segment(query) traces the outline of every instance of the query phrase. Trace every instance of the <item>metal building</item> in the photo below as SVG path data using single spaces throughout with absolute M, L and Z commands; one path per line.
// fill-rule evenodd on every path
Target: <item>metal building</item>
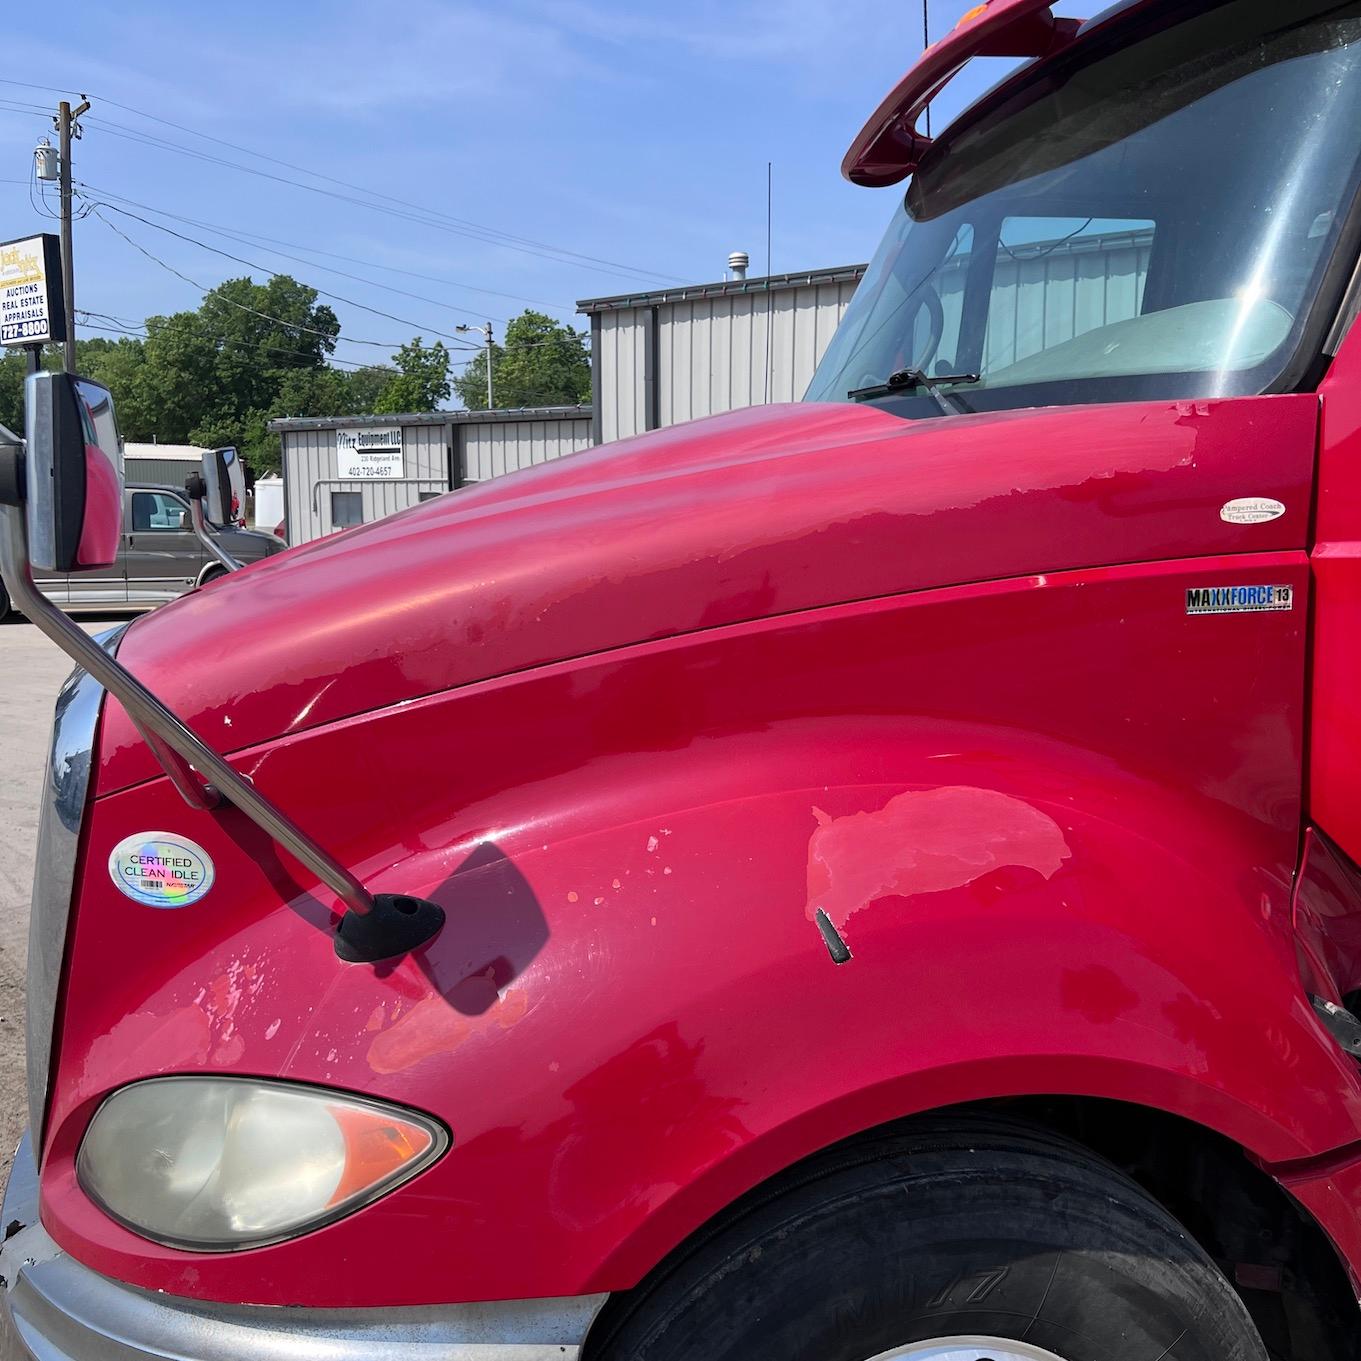
M 762 403 L 800 399 L 866 268 L 863 264 L 581 300 L 577 306 L 591 321 L 594 425 L 596 442 L 608 441 L 698 417 Z
M 125 442 L 124 448 L 125 466 L 125 477 L 128 482 L 147 483 L 182 487 L 187 477 L 201 468 L 201 458 L 206 449 L 190 445 Z
M 285 510 L 290 544 L 298 544 L 353 525 L 368 522 L 450 490 L 585 448 L 592 444 L 590 408 L 562 407 L 481 411 L 444 411 L 425 414 L 276 419 L 267 428 L 280 436 Z

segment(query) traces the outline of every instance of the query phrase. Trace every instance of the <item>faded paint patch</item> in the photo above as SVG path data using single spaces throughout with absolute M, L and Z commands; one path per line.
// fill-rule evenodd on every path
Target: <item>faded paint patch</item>
M 473 1035 L 490 1030 L 510 1030 L 528 1011 L 528 999 L 524 989 L 508 988 L 494 1005 L 479 1015 L 466 1015 L 456 1010 L 439 994 L 432 994 L 420 1002 L 371 1042 L 367 1056 L 371 1069 L 377 1074 L 391 1074 L 405 1070 L 425 1059 L 451 1050 Z
M 806 916 L 813 921 L 820 907 L 840 931 L 854 913 L 883 897 L 935 893 L 962 887 L 1003 866 L 1031 868 L 1048 880 L 1071 854 L 1061 829 L 1049 816 L 1018 798 L 993 790 L 961 786 L 904 792 L 890 799 L 883 809 L 834 818 L 817 808 L 812 809 L 818 824 L 809 841 Z
M 110 1085 L 111 1080 L 119 1080 L 137 1070 L 137 1056 L 146 1048 L 156 1055 L 156 1071 L 168 1071 L 178 1068 L 206 1066 L 213 1043 L 210 1020 L 200 1006 L 190 1004 L 161 1013 L 146 1011 L 126 1014 L 108 1032 L 92 1041 L 82 1068 L 81 1085 L 87 1088 L 93 1084 Z
M 194 997 L 194 1004 L 203 1007 L 215 1042 L 209 1061 L 220 1066 L 230 1066 L 240 1061 L 244 1054 L 245 1044 L 237 1025 L 237 1012 L 245 1002 L 248 1009 L 257 1000 L 265 982 L 264 960 L 263 955 L 259 964 L 238 959 L 231 962 L 225 971 L 217 976 Z

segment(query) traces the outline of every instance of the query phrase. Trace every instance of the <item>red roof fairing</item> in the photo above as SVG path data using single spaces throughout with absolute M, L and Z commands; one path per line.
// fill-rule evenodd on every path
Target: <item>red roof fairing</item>
M 1057 18 L 1051 13 L 1050 0 L 991 0 L 968 12 L 951 32 L 927 49 L 876 110 L 851 145 L 842 163 L 842 174 L 851 182 L 869 187 L 882 187 L 899 182 L 916 169 L 932 140 L 917 130 L 917 122 L 933 98 L 973 58 L 982 56 L 1043 58 L 1071 43 L 1081 25 L 1081 20 Z

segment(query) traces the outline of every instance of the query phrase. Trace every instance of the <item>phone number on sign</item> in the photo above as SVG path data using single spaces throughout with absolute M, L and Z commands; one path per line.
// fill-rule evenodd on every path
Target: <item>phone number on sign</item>
M 44 318 L 19 322 L 0 324 L 0 343 L 8 343 L 18 340 L 47 340 L 49 333 L 49 324 Z

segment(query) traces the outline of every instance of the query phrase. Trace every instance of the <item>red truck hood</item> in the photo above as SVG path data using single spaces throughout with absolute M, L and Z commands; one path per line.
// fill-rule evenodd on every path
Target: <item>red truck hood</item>
M 868 405 L 798 403 L 745 410 L 614 443 L 429 502 L 346 533 L 298 547 L 210 585 L 133 624 L 119 658 L 210 743 L 227 752 L 433 692 L 599 651 L 831 604 L 962 582 L 1126 561 L 1302 545 L 1307 531 L 1299 470 L 1278 455 L 1284 434 L 1311 449 L 1317 401 L 1308 396 L 1040 410 L 908 422 Z M 156 776 L 158 770 L 118 704 L 109 701 L 98 791 L 104 793 Z M 1281 498 L 1290 512 L 1272 524 L 1246 527 L 1220 521 L 1219 505 L 1246 494 Z

